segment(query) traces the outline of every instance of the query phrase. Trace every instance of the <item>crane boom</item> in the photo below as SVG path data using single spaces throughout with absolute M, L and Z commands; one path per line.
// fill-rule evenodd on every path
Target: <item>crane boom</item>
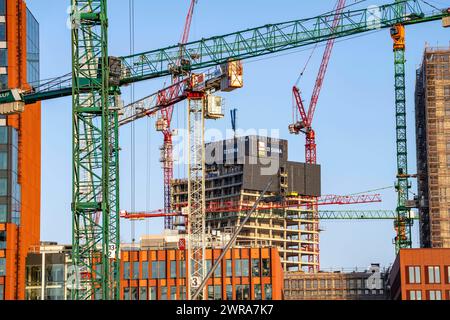
M 329 22 L 334 13 L 309 18 L 274 24 L 269 24 L 259 27 L 190 42 L 184 45 L 179 44 L 138 54 L 121 57 L 121 73 L 119 85 L 124 85 L 149 79 L 170 75 L 172 69 L 182 53 L 183 59 L 182 68 L 189 71 L 205 68 L 222 64 L 230 60 L 242 60 L 275 53 L 326 41 L 330 39 L 338 39 L 369 32 L 378 29 L 390 28 L 397 24 L 410 25 L 439 20 L 450 15 L 450 7 L 438 11 L 421 0 L 403 0 L 404 14 L 400 16 L 396 12 L 398 3 L 391 3 L 377 7 L 343 12 L 339 14 L 338 24 L 335 29 Z M 58 81 L 52 81 L 51 85 L 46 84 L 36 86 L 33 90 L 23 93 L 21 100 L 26 104 L 71 95 L 72 79 L 60 77 Z M 14 102 L 13 96 L 7 91 L 0 93 L 0 104 Z M 85 81 L 87 85 L 79 85 L 79 90 L 87 89 L 90 79 L 78 79 Z M 430 11 L 425 11 L 422 7 L 428 7 Z
M 336 39 L 333 38 L 327 41 L 326 46 L 318 74 L 313 91 L 311 99 L 307 117 L 309 125 L 312 125 L 314 113 L 317 105 L 318 100 L 323 83 L 324 78 L 327 70 L 331 55 L 334 45 Z M 337 6 L 332 26 L 332 30 L 335 30 L 339 23 L 339 17 L 342 12 L 345 5 L 345 0 L 339 0 Z

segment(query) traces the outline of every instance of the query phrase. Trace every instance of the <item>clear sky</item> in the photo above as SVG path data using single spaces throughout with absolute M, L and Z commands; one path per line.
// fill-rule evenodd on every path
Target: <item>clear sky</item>
M 322 194 L 350 194 L 394 185 L 396 168 L 393 69 L 392 43 L 387 29 L 336 43 L 316 112 L 314 125 L 317 135 L 318 161 L 322 166 Z M 246 61 L 244 65 L 245 87 L 232 93 L 225 94 L 227 109 L 238 108 L 238 126 L 243 129 L 279 129 L 281 137 L 289 140 L 289 159 L 296 161 L 304 161 L 304 136 L 290 136 L 286 128 L 291 121 L 292 100 L 291 89 L 311 52 L 311 47 L 267 58 Z M 71 242 L 71 98 L 42 102 L 42 200 L 41 239 L 67 243 Z M 206 1 L 199 0 L 191 31 L 191 40 L 267 24 L 309 17 L 331 10 L 336 0 L 305 1 L 289 0 Z M 392 241 L 394 234 L 392 221 L 321 221 L 321 268 L 367 266 L 373 261 L 387 266 L 394 260 L 394 248 Z M 28 5 L 40 24 L 41 78 L 46 79 L 64 74 L 71 71 L 70 31 L 66 26 L 70 1 L 28 0 Z M 178 43 L 190 0 L 171 0 L 159 1 L 135 0 L 135 51 L 140 52 Z M 136 210 L 162 209 L 163 203 L 162 172 L 159 161 L 162 135 L 154 130 L 154 118 L 136 122 Z M 407 27 L 407 87 L 409 171 L 415 173 L 414 98 L 415 70 L 420 64 L 425 44 L 448 46 L 450 30 L 441 28 L 441 21 Z M 128 54 L 130 49 L 128 0 L 110 0 L 109 5 L 109 54 L 118 56 Z M 121 207 L 128 210 L 131 205 L 130 187 L 131 183 L 131 127 L 121 129 Z M 321 46 L 316 51 L 300 84 L 305 100 L 309 100 L 323 51 Z M 392 188 L 381 192 L 384 200 L 381 204 L 336 208 L 341 209 L 395 209 L 396 195 Z M 137 84 L 135 95 L 138 99 L 157 90 L 171 79 L 165 78 Z M 159 233 L 163 227 L 161 219 L 136 223 L 136 236 L 145 233 Z M 175 110 L 174 127 L 184 128 L 186 103 L 180 103 Z M 231 127 L 228 110 L 225 119 L 208 123 L 208 127 L 224 130 Z M 124 242 L 131 240 L 130 222 L 122 222 L 121 238 Z M 450 0 L 428 0 L 437 7 L 450 7 Z M 379 5 L 391 1 L 369 0 L 357 6 Z M 175 176 L 184 176 L 184 167 L 175 168 Z M 129 89 L 124 89 L 123 100 L 130 103 Z M 418 236 L 416 223 L 413 239 L 417 246 Z M 412 193 L 417 191 L 413 183 Z

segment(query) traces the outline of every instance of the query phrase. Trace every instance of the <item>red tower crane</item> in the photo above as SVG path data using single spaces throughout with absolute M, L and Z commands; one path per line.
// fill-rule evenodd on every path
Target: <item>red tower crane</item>
M 173 150 L 172 137 L 171 122 L 173 114 L 174 105 L 170 105 L 170 106 L 161 110 L 159 118 L 156 124 L 156 130 L 163 132 L 164 142 L 162 149 L 162 158 L 164 178 L 164 209 L 165 213 L 169 213 L 171 209 L 171 190 L 170 183 L 173 178 Z M 188 40 L 195 6 L 198 0 L 191 0 L 189 10 L 186 19 L 182 36 L 180 40 L 180 44 L 186 44 Z M 178 83 L 185 75 L 181 72 L 182 57 L 182 53 L 180 53 L 180 58 L 177 62 L 177 66 L 175 66 L 173 75 L 172 76 L 172 84 Z M 164 222 L 164 229 L 173 229 L 173 216 L 166 216 Z
M 289 126 L 290 133 L 295 134 L 304 133 L 306 138 L 305 149 L 305 162 L 309 164 L 316 164 L 317 158 L 315 136 L 315 132 L 312 128 L 313 119 L 318 100 L 331 55 L 332 50 L 334 45 L 335 39 L 331 39 L 327 41 L 323 57 L 310 102 L 308 111 L 306 113 L 302 100 L 300 91 L 295 84 L 293 88 L 293 93 L 295 105 L 300 115 L 301 120 L 294 123 Z M 316 254 L 310 256 L 311 267 L 309 269 L 310 272 L 317 272 L 319 269 L 319 241 L 318 236 L 319 227 L 318 218 L 319 220 L 317 203 L 311 204 L 312 219 L 318 223 L 309 224 L 309 228 L 313 231 L 310 235 L 311 244 L 309 250 Z M 334 29 L 339 25 L 339 19 L 345 5 L 345 0 L 338 0 L 335 13 L 336 13 L 331 27 Z

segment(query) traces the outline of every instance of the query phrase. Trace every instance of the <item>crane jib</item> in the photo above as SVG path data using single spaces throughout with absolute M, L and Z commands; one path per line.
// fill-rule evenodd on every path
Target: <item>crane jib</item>
M 333 14 L 328 14 L 308 19 L 304 19 L 259 27 L 190 42 L 183 45 L 177 45 L 120 58 L 122 65 L 121 77 L 119 85 L 123 85 L 169 75 L 171 68 L 180 58 L 180 53 L 189 63 L 188 67 L 191 71 L 222 64 L 231 60 L 242 60 L 279 52 L 326 41 L 332 38 L 342 38 L 379 29 L 389 28 L 397 24 L 409 25 L 441 20 L 444 27 L 450 27 L 450 8 L 440 9 L 427 14 L 421 7 L 426 3 L 417 0 L 407 0 L 403 1 L 405 8 L 405 13 L 402 17 L 398 17 L 396 11 L 397 2 L 377 7 L 378 13 L 374 13 L 374 8 L 341 12 L 340 23 L 334 30 L 327 22 Z M 21 102 L 26 104 L 72 95 L 72 89 L 67 80 L 61 80 L 61 86 L 57 83 L 49 89 L 42 89 L 37 86 L 35 90 L 20 93 L 20 99 L 13 95 L 12 90 L 7 90 L 0 92 L 0 114 L 3 104 Z

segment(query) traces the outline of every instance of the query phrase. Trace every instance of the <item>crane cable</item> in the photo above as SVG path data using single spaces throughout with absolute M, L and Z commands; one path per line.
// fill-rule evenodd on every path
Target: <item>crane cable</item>
M 136 201 L 135 192 L 135 172 L 136 174 L 135 165 L 135 151 L 136 153 L 135 144 L 135 124 L 133 120 L 130 127 L 131 133 L 131 171 L 130 175 L 131 185 L 130 191 L 131 205 L 131 211 L 135 213 L 135 199 Z M 129 0 L 129 37 L 130 55 L 134 55 L 135 47 L 135 13 L 134 0 Z M 135 242 L 135 221 L 131 219 L 131 236 L 132 244 L 136 243 Z M 130 89 L 131 101 L 135 101 L 135 88 L 134 84 L 131 84 Z

